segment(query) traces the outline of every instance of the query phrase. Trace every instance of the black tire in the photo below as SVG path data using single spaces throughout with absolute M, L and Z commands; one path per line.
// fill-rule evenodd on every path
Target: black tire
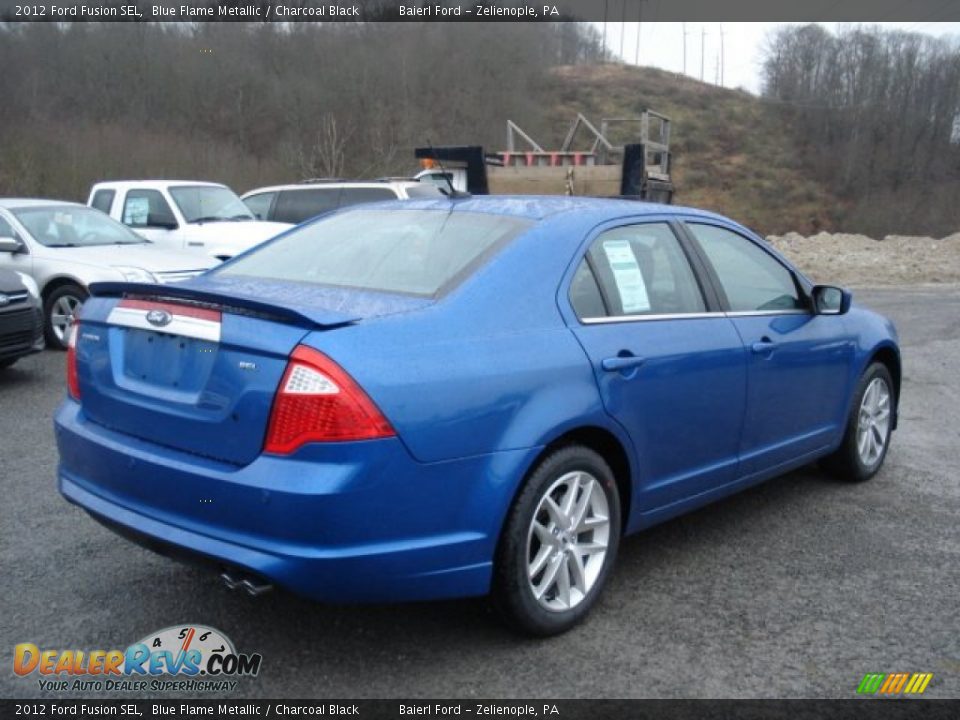
M 7 358 L 9 359 L 0 360 L 0 371 L 10 367 L 17 362 L 18 358 Z
M 842 442 L 836 451 L 820 461 L 821 467 L 832 476 L 840 480 L 851 482 L 863 482 L 873 477 L 882 466 L 889 447 L 897 401 L 894 385 L 889 371 L 883 363 L 875 362 L 868 367 L 858 382 L 854 395 Z M 889 419 L 885 432 L 878 430 L 875 435 L 882 436 L 883 442 L 879 455 L 869 463 L 865 461 L 858 448 L 858 430 L 861 420 L 861 410 L 867 390 L 876 379 L 883 383 L 889 398 Z
M 44 301 L 44 332 L 48 348 L 64 350 L 68 347 L 65 334 L 62 338 L 58 333 L 53 320 L 55 310 L 64 299 L 77 301 L 81 304 L 88 296 L 88 292 L 78 285 L 72 283 L 59 286 L 54 289 Z
M 544 458 L 526 480 L 508 513 L 497 549 L 492 587 L 492 603 L 506 623 L 515 630 L 535 636 L 549 636 L 567 631 L 582 620 L 596 602 L 615 562 L 621 534 L 621 515 L 619 494 L 613 474 L 605 461 L 599 454 L 583 446 L 571 445 L 557 450 Z M 586 473 L 595 480 L 606 500 L 608 524 L 606 531 L 583 530 L 578 534 L 569 532 L 555 538 L 558 544 L 574 538 L 567 551 L 549 548 L 532 537 L 532 524 L 538 511 L 547 512 L 540 504 L 552 487 L 573 472 Z M 584 583 L 585 593 L 575 590 L 580 599 L 566 609 L 552 610 L 544 606 L 536 597 L 528 573 L 532 546 L 536 546 L 567 567 L 560 570 L 566 573 L 574 561 L 582 568 L 593 562 L 591 555 L 577 553 L 577 542 L 590 543 L 599 537 L 606 543 L 606 552 L 590 570 L 595 578 L 590 584 Z M 574 493 L 579 500 L 586 496 L 582 487 Z M 592 501 L 588 513 L 599 519 Z M 567 558 L 576 553 L 580 562 Z M 548 603 L 550 593 L 543 593 Z M 597 532 L 604 533 L 606 537 L 598 536 Z

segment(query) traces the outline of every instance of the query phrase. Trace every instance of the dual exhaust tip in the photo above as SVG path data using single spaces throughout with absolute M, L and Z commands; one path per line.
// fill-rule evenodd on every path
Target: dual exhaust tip
M 252 576 L 228 570 L 224 570 L 220 575 L 220 579 L 227 589 L 232 590 L 242 590 L 252 597 L 257 597 L 273 590 L 274 586 L 270 583 L 262 581 Z

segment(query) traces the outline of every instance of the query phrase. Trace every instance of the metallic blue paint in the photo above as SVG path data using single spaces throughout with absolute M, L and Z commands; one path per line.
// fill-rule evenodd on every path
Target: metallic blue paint
M 83 330 L 76 348 L 83 405 L 68 399 L 55 415 L 60 490 L 67 499 L 128 532 L 260 575 L 303 594 L 323 600 L 406 600 L 483 594 L 489 590 L 493 557 L 506 513 L 523 480 L 547 446 L 586 427 L 613 437 L 627 457 L 632 501 L 625 511 L 625 532 L 635 532 L 821 456 L 839 445 L 856 380 L 879 350 L 888 348 L 899 361 L 896 333 L 888 320 L 855 305 L 847 315 L 784 314 L 733 317 L 715 307 L 709 316 L 585 325 L 576 319 L 567 297 L 571 276 L 593 237 L 603 229 L 637 222 L 698 220 L 723 225 L 766 247 L 766 242 L 725 218 L 695 210 L 612 200 L 484 197 L 466 200 L 409 201 L 392 207 L 520 215 L 537 221 L 442 298 L 423 298 L 244 280 L 212 274 L 164 288 L 123 284 L 97 285 L 83 310 Z M 388 418 L 398 437 L 372 441 L 311 444 L 287 458 L 261 453 L 271 402 L 289 354 L 298 343 L 319 349 L 347 370 Z M 105 320 L 123 292 L 185 297 L 225 306 L 220 346 L 159 349 L 146 333 L 110 327 Z M 638 366 L 619 368 L 603 361 L 630 353 L 644 358 Z M 770 353 L 751 350 L 767 338 L 777 345 Z M 238 369 L 244 361 L 257 366 L 251 373 Z M 812 283 L 796 273 L 805 293 Z

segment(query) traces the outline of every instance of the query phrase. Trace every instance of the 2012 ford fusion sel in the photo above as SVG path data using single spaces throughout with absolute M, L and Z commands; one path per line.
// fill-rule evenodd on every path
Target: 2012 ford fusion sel
M 164 286 L 112 281 L 93 285 L 68 352 L 68 397 L 55 416 L 62 495 L 120 533 L 154 548 L 220 565 L 228 581 L 256 592 L 274 584 L 326 601 L 393 601 L 489 595 L 508 621 L 526 632 L 544 635 L 569 629 L 591 609 L 612 570 L 620 538 L 815 460 L 841 479 L 865 481 L 881 468 L 896 424 L 901 372 L 896 332 L 886 318 L 852 304 L 849 291 L 813 284 L 751 231 L 719 215 L 683 208 L 600 199 L 480 197 L 387 203 L 340 211 L 305 224 L 186 283 Z

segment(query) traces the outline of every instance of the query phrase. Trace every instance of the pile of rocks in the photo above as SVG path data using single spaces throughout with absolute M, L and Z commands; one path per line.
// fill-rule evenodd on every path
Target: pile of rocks
M 807 238 L 797 233 L 767 237 L 770 243 L 788 257 L 813 280 L 824 283 L 858 286 L 960 282 L 960 232 L 938 239 L 930 237 L 889 235 L 878 241 L 864 235 L 822 232 Z

